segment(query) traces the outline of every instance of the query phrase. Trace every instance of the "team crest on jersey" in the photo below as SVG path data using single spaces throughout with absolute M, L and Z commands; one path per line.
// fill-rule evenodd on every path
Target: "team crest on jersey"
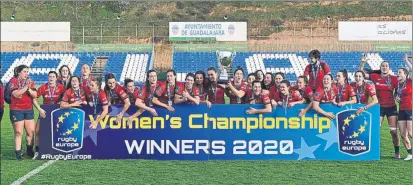
M 316 91 L 315 96 L 317 99 L 320 95 L 320 93 L 318 92 L 317 93 Z
M 371 114 L 368 112 L 364 112 L 358 115 L 356 114 L 357 110 L 345 110 L 337 113 L 337 127 L 339 139 L 339 151 L 346 154 L 353 156 L 362 155 L 360 154 L 366 153 L 370 151 L 371 124 Z
M 175 93 L 178 94 L 179 93 L 181 89 L 180 90 L 181 87 L 177 85 L 176 84 L 176 88 Z
M 138 96 L 141 96 L 139 97 L 143 96 L 144 91 L 139 91 Z
M 155 91 L 157 94 L 162 92 L 162 88 L 161 87 L 158 87 L 158 89 L 157 87 Z

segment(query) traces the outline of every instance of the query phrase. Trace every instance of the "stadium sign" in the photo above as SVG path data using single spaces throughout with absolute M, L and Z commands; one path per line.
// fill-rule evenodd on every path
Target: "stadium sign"
M 10 42 L 19 41 L 24 42 L 37 41 L 41 42 L 50 41 L 70 41 L 70 32 L 71 34 L 70 22 L 1 22 L 1 42 L 8 41 L 12 41 Z
M 401 51 L 408 52 L 412 51 L 412 45 L 410 44 L 383 44 L 379 43 L 374 45 L 374 51 Z
M 303 117 L 297 117 L 298 112 L 306 105 L 296 105 L 287 111 L 279 107 L 268 114 L 248 115 L 243 112 L 252 105 L 214 105 L 209 109 L 203 104 L 198 106 L 194 105 L 175 105 L 175 112 L 170 112 L 162 108 L 156 108 L 159 117 L 153 117 L 147 112 L 135 119 L 131 124 L 127 124 L 127 116 L 137 111 L 136 107 L 129 108 L 122 123 L 116 123 L 116 115 L 124 106 L 112 105 L 109 110 L 109 114 L 99 123 L 97 129 L 89 129 L 90 121 L 96 118 L 91 107 L 83 107 L 79 109 L 59 109 L 54 105 L 42 105 L 43 109 L 50 114 L 40 121 L 40 153 L 41 159 L 144 159 L 167 160 L 380 160 L 380 133 L 379 118 L 379 105 L 375 105 L 358 116 L 355 112 L 363 104 L 349 105 L 342 107 L 330 105 L 321 105 L 323 109 L 338 115 L 334 120 L 316 114 L 312 109 Z M 82 126 L 83 130 L 82 138 L 76 138 L 78 143 L 84 143 L 74 150 L 63 148 L 55 148 L 54 134 L 64 134 L 79 122 L 78 117 L 82 117 L 84 111 L 85 118 Z M 67 120 L 63 119 L 61 126 L 67 124 L 65 129 L 55 130 L 61 116 L 65 117 L 68 112 Z M 262 108 L 263 105 L 253 105 L 253 107 Z
M 169 41 L 247 41 L 247 22 L 169 22 Z
M 338 25 L 339 33 L 339 40 L 342 41 L 412 41 L 412 22 L 405 21 L 385 22 L 366 22 L 362 21 L 356 22 L 348 21 L 340 21 Z

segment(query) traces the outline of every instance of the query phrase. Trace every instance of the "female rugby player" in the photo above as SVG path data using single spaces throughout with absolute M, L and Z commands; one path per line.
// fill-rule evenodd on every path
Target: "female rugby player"
M 333 76 L 330 74 L 326 74 L 323 79 L 323 88 L 318 88 L 315 93 L 313 99 L 313 106 L 314 110 L 323 115 L 331 119 L 334 119 L 335 117 L 334 113 L 324 111 L 319 105 L 320 103 L 323 104 L 333 104 L 336 98 L 335 89 L 336 89 L 333 85 Z
M 396 99 L 399 103 L 398 125 L 400 130 L 401 139 L 409 155 L 403 160 L 412 160 L 412 151 L 410 139 L 412 138 L 412 80 L 408 76 L 408 70 L 405 68 L 400 68 L 398 71 L 398 86 Z
M 390 75 L 390 69 L 389 62 L 383 61 L 380 66 L 380 74 L 373 73 L 371 74 L 366 74 L 366 79 L 370 79 L 374 84 L 377 92 L 377 96 L 380 106 L 380 126 L 383 121 L 385 116 L 387 116 L 388 123 L 390 128 L 390 132 L 392 139 L 394 147 L 395 153 L 394 158 L 398 159 L 400 158 L 400 154 L 399 150 L 400 142 L 397 130 L 397 108 L 394 95 L 398 86 L 398 81 L 396 76 Z M 366 57 L 363 56 L 361 62 L 360 66 L 360 70 L 363 70 L 366 61 Z
M 28 76 L 29 72 L 29 67 L 25 65 L 21 65 L 16 68 L 17 76 L 10 80 L 8 88 L 11 93 L 10 116 L 11 121 L 13 125 L 14 130 L 15 148 L 15 152 L 17 160 L 22 160 L 22 153 L 21 148 L 22 140 L 23 128 L 25 128 L 27 135 L 26 134 L 27 149 L 26 151 L 28 156 L 32 157 L 34 156 L 33 145 L 33 137 L 35 129 L 34 114 L 32 106 L 32 99 L 36 98 L 37 94 L 34 83 Z
M 199 91 L 196 85 L 194 84 L 195 76 L 193 73 L 189 73 L 186 75 L 185 82 L 185 89 L 183 89 L 175 95 L 175 98 L 174 103 L 176 104 L 180 103 L 193 104 L 199 105 L 200 101 L 199 96 Z
M 36 108 L 37 108 L 39 112 L 39 116 L 42 118 L 46 118 L 46 111 L 40 107 L 40 106 L 37 101 L 38 98 L 42 97 L 43 99 L 43 104 L 46 105 L 59 104 L 62 97 L 65 91 L 65 87 L 61 84 L 57 82 L 58 73 L 54 71 L 50 71 L 48 74 L 48 83 L 46 83 L 40 86 L 37 91 L 37 98 L 33 99 L 33 103 Z M 40 119 L 38 119 L 37 122 L 35 130 L 35 154 L 33 158 L 35 160 L 38 156 L 39 146 L 40 142 L 39 138 L 40 130 Z

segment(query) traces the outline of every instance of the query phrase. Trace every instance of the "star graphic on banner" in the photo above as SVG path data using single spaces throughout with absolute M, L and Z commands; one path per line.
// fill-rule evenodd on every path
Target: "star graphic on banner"
M 328 132 L 320 134 L 319 134 L 316 136 L 326 141 L 326 143 L 324 151 L 325 151 L 333 144 L 338 142 L 337 133 L 336 127 L 334 123 L 331 123 L 331 125 Z
M 299 149 L 295 149 L 294 152 L 295 154 L 296 152 L 299 156 L 297 160 L 300 160 L 306 158 L 311 158 L 315 159 L 314 152 L 320 145 L 320 144 L 309 147 L 303 138 L 301 136 L 301 147 Z
M 344 120 L 344 125 L 345 125 L 349 126 L 350 120 L 348 117 Z
M 100 124 L 98 124 L 96 128 L 97 129 L 92 129 L 87 127 L 85 131 L 84 132 L 85 135 L 84 136 L 85 139 L 88 135 L 90 137 L 95 145 L 96 147 L 97 145 L 97 132 L 106 128 L 102 128 Z M 107 124 L 106 129 L 108 126 Z
M 58 118 L 59 122 L 63 123 L 64 119 L 64 118 L 65 117 L 61 116 Z
M 75 130 L 79 128 L 78 126 L 78 123 L 76 123 L 72 126 L 73 130 Z

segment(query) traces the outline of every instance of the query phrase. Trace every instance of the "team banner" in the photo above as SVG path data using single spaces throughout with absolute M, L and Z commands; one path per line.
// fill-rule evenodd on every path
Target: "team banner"
M 130 107 L 121 123 L 116 123 L 116 116 L 123 107 L 119 105 L 112 105 L 109 109 L 109 113 L 98 125 L 97 129 L 89 129 L 90 123 L 96 119 L 93 108 L 89 107 L 61 109 L 53 105 L 41 105 L 48 115 L 40 123 L 40 159 L 139 159 L 174 160 L 380 160 L 380 152 L 379 105 L 375 105 L 360 115 L 356 114 L 357 108 L 362 107 L 362 104 L 344 106 L 340 108 L 332 105 L 320 105 L 323 109 L 336 114 L 336 118 L 332 120 L 317 114 L 311 110 L 303 117 L 297 117 L 298 111 L 307 105 L 297 105 L 292 108 L 286 109 L 279 107 L 268 114 L 248 115 L 244 113 L 252 105 L 214 105 L 209 109 L 203 104 L 198 106 L 194 105 L 176 105 L 174 113 L 162 108 L 155 108 L 159 116 L 155 117 L 146 112 L 128 124 L 127 117 L 136 111 L 137 107 Z M 251 107 L 263 108 L 263 105 L 254 105 Z
M 247 41 L 247 22 L 169 22 L 169 41 Z
M 370 21 L 364 22 L 366 21 L 340 21 L 338 25 L 339 35 L 339 40 L 342 41 L 412 41 L 412 22 L 406 21 L 381 22 Z

